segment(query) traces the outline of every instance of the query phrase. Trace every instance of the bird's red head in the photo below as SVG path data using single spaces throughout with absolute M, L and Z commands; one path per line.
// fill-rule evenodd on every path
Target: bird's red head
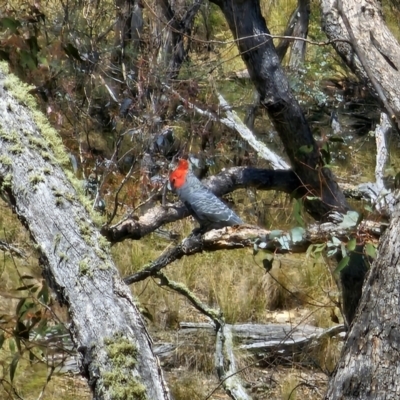
M 184 159 L 180 159 L 177 168 L 170 174 L 169 178 L 171 185 L 174 189 L 178 189 L 182 187 L 185 184 L 187 175 L 189 171 L 189 163 L 188 161 Z

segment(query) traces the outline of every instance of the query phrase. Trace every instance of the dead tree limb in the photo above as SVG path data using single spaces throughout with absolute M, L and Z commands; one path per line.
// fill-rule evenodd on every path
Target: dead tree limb
M 216 340 L 215 362 L 218 375 L 225 392 L 234 400 L 252 400 L 250 398 L 244 389 L 236 370 L 236 366 L 235 357 L 233 351 L 233 342 L 232 325 L 224 325 L 217 331 Z
M 305 252 L 311 244 L 324 243 L 334 236 L 344 242 L 348 241 L 350 236 L 356 232 L 359 238 L 363 238 L 366 240 L 376 240 L 384 228 L 380 223 L 369 221 L 363 221 L 359 226 L 347 227 L 345 228 L 339 224 L 330 223 L 318 224 L 313 225 L 308 229 L 300 232 L 299 229 L 288 231 L 272 231 L 249 225 L 245 225 L 233 227 L 228 227 L 217 230 L 212 230 L 202 235 L 192 234 L 186 238 L 178 245 L 173 248 L 168 250 L 157 259 L 139 271 L 125 278 L 124 281 L 128 285 L 145 279 L 151 276 L 156 276 L 160 271 L 171 263 L 185 256 L 191 255 L 205 251 L 228 250 L 242 248 L 253 248 L 256 241 L 259 240 L 263 243 L 262 249 L 274 252 Z
M 301 186 L 301 184 L 294 172 L 289 170 L 279 170 L 275 171 L 262 169 L 242 167 L 235 167 L 223 171 L 217 175 L 208 178 L 202 181 L 213 193 L 219 196 L 229 193 L 237 189 L 253 187 L 262 190 L 279 190 L 287 193 L 291 193 Z M 139 240 L 164 224 L 182 219 L 190 215 L 183 203 L 176 203 L 165 206 L 158 206 L 154 207 L 138 218 L 130 215 L 112 226 L 103 226 L 101 232 L 111 243 L 120 242 L 127 239 Z
M 233 351 L 233 342 L 232 329 L 231 325 L 225 325 L 221 312 L 211 308 L 205 304 L 184 285 L 170 280 L 163 274 L 160 271 L 156 276 L 161 279 L 159 285 L 164 285 L 182 295 L 200 312 L 210 318 L 213 323 L 214 328 L 217 332 L 216 337 L 215 364 L 217 373 L 224 389 L 232 399 L 241 400 L 252 400 L 247 394 L 241 383 L 239 376 L 237 375 L 235 357 Z
M 206 316 L 210 318 L 214 323 L 216 327 L 221 326 L 223 323 L 221 312 L 218 310 L 210 308 L 209 306 L 205 304 L 193 293 L 184 285 L 170 280 L 163 273 L 159 272 L 156 276 L 161 279 L 160 280 L 159 286 L 166 286 L 178 293 L 184 296 L 194 307 L 196 309 Z
M 93 222 L 87 210 L 83 207 L 79 193 L 73 183 L 72 173 L 67 179 L 65 169 L 68 162 L 61 140 L 43 115 L 37 110 L 35 100 L 17 78 L 8 73 L 8 66 L 2 63 L 0 70 L 0 186 L 10 200 L 19 219 L 29 231 L 38 248 L 43 274 L 49 285 L 55 292 L 60 303 L 68 307 L 71 324 L 70 331 L 80 356 L 81 373 L 86 377 L 96 399 L 112 400 L 116 398 L 116 393 L 124 393 L 124 398 L 170 399 L 164 382 L 160 366 L 151 346 L 151 340 L 128 287 L 121 280 L 107 246 Z
M 14 255 L 21 258 L 25 258 L 26 256 L 23 251 L 12 245 L 3 240 L 0 240 L 0 251 L 7 252 L 9 252 Z

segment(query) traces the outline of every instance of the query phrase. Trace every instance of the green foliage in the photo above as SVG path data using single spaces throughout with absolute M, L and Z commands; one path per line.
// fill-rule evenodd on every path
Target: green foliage
M 371 243 L 367 243 L 365 247 L 365 251 L 366 255 L 367 255 L 373 259 L 376 259 L 377 253 L 377 249 L 376 245 L 375 245 Z
M 350 258 L 349 256 L 345 256 L 338 264 L 338 265 L 334 271 L 335 274 L 337 274 L 341 271 L 349 264 Z

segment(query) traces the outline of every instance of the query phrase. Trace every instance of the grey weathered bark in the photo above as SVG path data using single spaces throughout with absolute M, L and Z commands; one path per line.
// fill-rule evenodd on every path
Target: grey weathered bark
M 160 22 L 162 25 L 158 27 L 158 35 L 161 39 L 158 46 L 158 63 L 166 68 L 165 75 L 168 79 L 177 79 L 182 64 L 187 58 L 190 47 L 190 43 L 189 39 L 194 23 L 195 17 L 203 1 L 204 0 L 194 0 L 190 5 L 182 1 L 176 1 L 162 0 L 157 2 L 162 18 Z
M 363 0 L 359 1 L 349 0 L 341 0 L 342 9 L 349 22 L 356 41 L 356 45 L 360 50 L 372 75 L 378 83 L 385 99 L 389 105 L 394 115 L 388 115 L 396 119 L 398 126 L 400 122 L 400 79 L 400 45 L 386 25 L 382 14 L 381 3 L 376 0 Z M 337 39 L 350 40 L 350 36 L 339 11 L 337 0 L 323 0 L 321 4 L 323 28 L 330 40 Z M 377 90 L 371 82 L 362 63 L 355 53 L 353 46 L 348 43 L 336 41 L 333 45 L 337 52 L 356 75 L 367 84 L 373 94 L 382 104 L 382 96 L 378 96 Z
M 343 349 L 341 358 L 330 382 L 328 391 L 325 398 L 330 400 L 339 399 L 398 399 L 400 395 L 400 387 L 399 383 L 400 373 L 400 310 L 399 306 L 400 290 L 399 272 L 400 268 L 400 255 L 398 249 L 398 239 L 400 235 L 400 203 L 398 203 L 395 210 L 389 227 L 381 239 L 378 251 L 378 256 L 367 276 L 363 288 L 363 293 L 356 316 Z
M 377 258 L 369 272 L 363 286 L 363 292 L 354 321 L 343 349 L 341 358 L 330 382 L 325 399 L 398 399 L 400 392 L 398 382 L 400 367 L 399 313 L 398 302 L 400 290 L 398 281 L 399 257 L 397 249 L 400 225 L 400 211 L 398 202 L 393 212 L 390 225 L 385 234 L 381 239 Z M 335 42 L 334 47 L 346 63 L 370 89 L 380 103 L 391 110 L 390 117 L 399 124 L 400 106 L 399 98 L 400 90 L 399 81 L 400 55 L 400 46 L 385 24 L 382 13 L 380 2 L 373 0 L 363 1 L 344 0 L 338 4 L 336 0 L 323 0 L 321 4 L 324 29 L 330 39 L 351 39 L 352 45 L 344 42 Z M 370 82 L 371 74 L 376 82 Z
M 286 28 L 282 36 L 289 36 L 305 38 L 307 37 L 310 11 L 310 4 L 309 0 L 298 0 L 298 4 L 291 16 L 289 20 Z M 276 49 L 279 59 L 282 61 L 290 44 L 292 43 L 292 48 L 289 61 L 289 66 L 293 69 L 295 69 L 302 65 L 304 61 L 306 48 L 306 41 L 298 40 L 281 39 Z
M 69 163 L 61 141 L 46 119 L 36 108 L 34 100 L 18 79 L 9 74 L 6 64 L 0 64 L 0 188 L 8 195 L 19 218 L 29 231 L 41 254 L 40 261 L 45 278 L 56 294 L 60 303 L 68 306 L 71 323 L 70 331 L 79 353 L 82 374 L 86 377 L 96 399 L 115 399 L 117 393 L 128 398 L 168 399 L 169 395 L 163 379 L 159 363 L 152 350 L 151 341 L 128 287 L 121 280 L 105 243 L 81 202 L 77 190 L 67 178 L 59 163 Z
M 248 0 L 244 1 L 234 0 L 213 0 L 221 9 L 235 38 L 242 58 L 246 65 L 252 80 L 260 96 L 260 102 L 266 109 L 282 141 L 295 173 L 304 184 L 302 191 L 314 200 L 305 200 L 306 207 L 312 216 L 318 219 L 324 219 L 334 209 L 346 212 L 349 208 L 343 194 L 338 187 L 330 170 L 324 168 L 320 153 L 301 108 L 290 91 L 287 79 L 280 65 L 279 59 L 268 30 L 261 12 L 259 0 Z
M 268 357 L 281 358 L 286 360 L 305 352 L 305 350 L 311 350 L 328 337 L 341 336 L 345 329 L 344 325 L 339 325 L 326 329 L 304 324 L 292 325 L 294 324 L 274 324 L 270 323 L 266 325 L 258 324 L 246 324 L 228 325 L 233 335 L 238 350 L 244 350 L 254 354 L 259 358 Z M 214 335 L 216 334 L 214 325 L 209 323 L 193 323 L 181 322 L 178 334 L 181 342 L 190 342 L 190 337 L 202 331 L 208 335 Z
M 293 32 L 293 37 L 307 38 L 309 21 L 310 7 L 310 0 L 299 0 L 297 10 L 297 20 Z M 300 67 L 304 62 L 306 50 L 306 42 L 302 40 L 294 40 L 291 50 L 289 62 L 289 67 L 294 70 Z

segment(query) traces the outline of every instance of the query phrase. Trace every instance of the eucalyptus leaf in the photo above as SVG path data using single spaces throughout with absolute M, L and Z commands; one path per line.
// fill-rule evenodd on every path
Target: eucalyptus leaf
M 357 226 L 357 223 L 360 217 L 359 213 L 358 213 L 355 211 L 349 211 L 342 217 L 344 217 L 342 222 L 339 225 L 340 227 L 345 229 Z
M 303 240 L 304 232 L 305 234 L 305 229 L 301 227 L 296 227 L 292 229 L 290 231 L 293 243 L 300 242 Z
M 290 241 L 291 243 L 290 237 L 289 237 L 285 235 L 279 238 L 278 241 L 280 244 L 282 249 L 285 250 L 290 250 Z
M 312 152 L 313 150 L 313 146 L 311 145 L 304 145 L 300 147 L 298 151 L 300 152 L 298 153 L 308 154 Z
M 356 247 L 356 238 L 354 238 L 350 240 L 347 244 L 347 250 L 350 251 L 354 251 Z
M 376 258 L 377 252 L 376 247 L 371 243 L 367 243 L 365 246 L 365 253 L 370 257 L 374 259 Z
M 348 264 L 350 260 L 350 258 L 351 257 L 347 256 L 340 261 L 338 265 L 334 271 L 334 274 L 337 274 L 345 268 Z
M 281 236 L 283 232 L 282 230 L 275 230 L 271 231 L 269 235 L 269 239 L 274 239 Z
M 18 363 L 20 359 L 20 354 L 18 353 L 16 353 L 13 358 L 10 365 L 10 378 L 11 382 L 13 381 Z
M 272 259 L 266 258 L 262 260 L 264 269 L 265 269 L 267 273 L 268 272 L 272 269 L 273 263 L 273 257 Z
M 327 253 L 327 255 L 329 258 L 335 255 L 337 252 L 338 251 L 337 248 L 336 248 L 329 250 Z

